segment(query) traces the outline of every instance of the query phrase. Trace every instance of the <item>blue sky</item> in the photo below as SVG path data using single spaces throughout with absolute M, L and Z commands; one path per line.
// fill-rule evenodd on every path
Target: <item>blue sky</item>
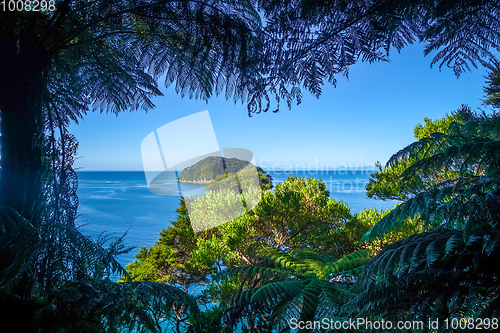
M 78 158 L 74 165 L 81 170 L 142 170 L 141 141 L 155 129 L 183 117 L 205 110 L 209 111 L 219 147 L 247 148 L 253 152 L 257 164 L 267 169 L 306 167 L 306 168 L 347 167 L 359 168 L 371 165 L 378 160 L 385 163 L 393 153 L 414 141 L 412 128 L 426 117 L 436 119 L 456 109 L 462 104 L 467 104 L 474 109 L 481 106 L 486 71 L 481 67 L 465 73 L 458 80 L 450 68 L 430 68 L 431 56 L 423 57 L 423 45 L 413 45 L 391 55 L 389 63 L 358 63 L 351 67 L 349 80 L 338 76 L 337 88 L 326 83 L 319 99 L 305 92 L 302 103 L 289 110 L 284 105 L 278 113 L 262 113 L 248 118 L 246 106 L 220 97 L 212 98 L 207 105 L 206 101 L 183 99 L 177 95 L 173 87 L 166 90 L 162 82 L 160 87 L 165 96 L 153 99 L 156 107 L 148 112 L 136 111 L 119 115 L 90 113 L 78 124 L 72 124 L 69 130 L 79 141 Z

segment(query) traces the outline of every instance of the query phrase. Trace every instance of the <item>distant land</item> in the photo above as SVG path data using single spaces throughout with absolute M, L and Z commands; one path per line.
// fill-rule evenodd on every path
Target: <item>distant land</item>
M 236 173 L 251 164 L 250 162 L 234 158 L 226 158 L 218 156 L 209 156 L 204 159 L 199 161 L 191 166 L 184 169 L 178 177 L 178 182 L 193 183 L 210 183 L 214 181 L 216 177 L 226 174 Z M 265 173 L 261 168 L 257 167 L 258 172 Z

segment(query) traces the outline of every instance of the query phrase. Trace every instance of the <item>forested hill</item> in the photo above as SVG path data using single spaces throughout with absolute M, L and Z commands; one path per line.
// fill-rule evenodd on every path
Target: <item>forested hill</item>
M 236 173 L 251 163 L 235 158 L 225 158 L 218 156 L 209 156 L 191 166 L 184 169 L 178 177 L 178 181 L 183 182 L 195 182 L 206 183 L 213 181 L 217 176 L 224 175 L 224 170 L 228 173 Z M 263 173 L 264 172 L 261 168 L 257 167 L 258 171 Z

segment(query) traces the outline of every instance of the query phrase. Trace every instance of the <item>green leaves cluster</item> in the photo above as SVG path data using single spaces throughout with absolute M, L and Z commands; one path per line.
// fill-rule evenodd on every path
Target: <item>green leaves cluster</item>
M 498 246 L 492 244 L 489 238 L 493 235 L 484 232 L 476 231 L 466 236 L 462 230 L 438 230 L 411 236 L 386 248 L 370 262 L 366 266 L 365 271 L 358 284 L 359 294 L 347 307 L 350 315 L 362 317 L 382 318 L 389 320 L 422 320 L 426 323 L 430 320 L 452 318 L 492 318 L 498 316 L 499 288 L 497 279 L 499 271 L 496 265 Z
M 500 106 L 500 62 L 495 59 L 490 62 L 487 66 L 489 70 L 486 79 L 487 86 L 484 87 L 485 96 L 484 103 L 485 105 L 489 105 L 493 107 L 498 109 Z
M 373 177 L 377 180 L 371 183 L 372 189 L 376 188 L 374 184 L 390 187 L 380 175 L 385 171 L 394 172 L 401 164 L 405 166 L 399 177 L 395 187 L 406 196 L 404 201 L 384 217 L 363 236 L 364 240 L 369 241 L 398 229 L 410 218 L 418 217 L 425 231 L 414 235 L 386 247 L 368 264 L 357 285 L 359 293 L 346 307 L 350 315 L 397 320 L 426 320 L 438 318 L 459 318 L 497 317 L 500 300 L 499 268 L 497 264 L 500 247 L 500 116 L 494 110 L 490 114 L 473 112 L 463 106 L 453 115 L 436 122 L 426 121 L 426 125 L 415 128 L 417 141 L 393 155 L 386 167 Z M 490 97 L 494 97 L 494 86 L 490 88 Z M 497 70 L 488 76 L 492 78 L 499 74 Z M 448 126 L 439 132 L 432 132 L 442 126 Z
M 425 124 L 416 127 L 415 136 L 421 139 L 393 155 L 386 168 L 375 174 L 369 187 L 394 191 L 403 202 L 390 211 L 365 210 L 353 216 L 345 204 L 331 199 L 324 183 L 315 179 L 290 178 L 270 191 L 263 192 L 259 204 L 243 216 L 223 225 L 192 235 L 190 242 L 192 251 L 189 260 L 211 272 L 211 282 L 201 296 L 206 301 L 218 304 L 221 325 L 227 328 L 242 325 L 249 330 L 265 327 L 279 331 L 287 328 L 291 318 L 311 320 L 352 318 L 358 316 L 365 318 L 399 320 L 427 320 L 437 318 L 497 317 L 500 291 L 496 261 L 500 248 L 499 216 L 500 196 L 498 188 L 500 181 L 499 160 L 500 116 L 474 113 L 465 106 L 448 116 L 438 121 L 425 120 Z M 141 267 L 145 258 L 131 266 L 133 274 L 149 267 Z M 390 174 L 397 182 L 391 183 L 385 177 Z
M 118 284 L 110 279 L 110 274 L 128 274 L 116 260 L 116 256 L 130 250 L 124 247 L 121 238 L 108 244 L 109 239 L 104 235 L 95 242 L 80 233 L 77 229 L 59 222 L 47 221 L 42 225 L 34 226 L 12 209 L 1 206 L 0 211 L 0 241 L 3 246 L 0 251 L 0 300 L 9 307 L 2 307 L 2 317 L 20 320 L 27 317 L 25 311 L 30 311 L 30 327 L 35 332 L 117 332 L 123 330 L 135 330 L 139 332 L 157 331 L 161 322 L 171 316 L 173 307 L 189 313 L 197 313 L 198 305 L 193 299 L 179 289 L 163 284 L 141 281 Z M 21 294 L 27 285 L 31 287 L 29 295 Z M 21 325 L 11 329 L 21 329 Z
M 452 229 L 474 230 L 476 226 L 480 226 L 495 217 L 494 208 L 490 206 L 495 203 L 496 191 L 499 181 L 498 177 L 499 119 L 497 115 L 476 114 L 470 113 L 464 113 L 463 124 L 452 122 L 449 127 L 449 134 L 435 133 L 410 145 L 394 155 L 388 163 L 389 167 L 407 158 L 414 158 L 416 161 L 406 168 L 400 179 L 411 184 L 422 184 L 418 187 L 414 186 L 408 186 L 410 190 L 417 190 L 414 195 L 394 210 L 370 231 L 372 236 L 379 235 L 381 230 L 388 230 L 400 223 L 408 216 L 419 214 L 424 218 L 426 228 L 445 227 Z M 446 177 L 439 178 L 435 175 L 446 172 Z M 433 180 L 423 187 L 427 180 Z
M 172 253 L 183 254 L 191 253 L 190 260 L 197 258 L 197 262 L 203 262 L 206 268 L 217 270 L 217 262 L 229 268 L 238 264 L 251 264 L 258 261 L 263 257 L 277 250 L 290 250 L 299 246 L 307 246 L 320 251 L 330 251 L 330 240 L 337 239 L 351 216 L 349 209 L 344 203 L 331 199 L 324 183 L 314 179 L 290 178 L 282 184 L 278 184 L 273 191 L 263 191 L 259 203 L 250 212 L 225 224 L 194 234 L 185 201 L 181 199 L 181 206 L 178 210 L 178 219 L 172 222 L 172 226 L 162 231 L 160 241 L 147 251 L 144 247 L 138 256 L 140 260 L 129 266 L 133 277 L 143 276 L 139 267 L 147 264 L 146 258 L 154 253 L 167 257 Z M 207 200 L 217 195 L 229 195 L 225 192 L 211 191 L 192 202 L 196 205 L 196 200 Z M 342 252 L 343 245 L 348 246 L 354 241 L 346 237 L 344 244 L 338 244 L 338 253 Z M 161 280 L 159 275 L 153 271 L 154 280 Z M 237 192 L 233 198 L 241 200 Z M 358 232 L 359 237 L 367 228 Z M 179 261 L 186 262 L 184 258 L 178 257 Z M 161 252 L 156 248 L 162 248 Z M 156 266 L 160 272 L 160 266 Z
M 237 192 L 248 190 L 255 187 L 259 187 L 263 190 L 267 190 L 272 188 L 272 177 L 265 172 L 262 168 L 254 166 L 250 164 L 236 171 L 226 170 L 226 172 L 215 177 L 214 181 L 205 185 L 206 190 L 211 191 L 218 191 L 222 189 L 230 189 Z
M 413 197 L 416 193 L 441 180 L 452 178 L 454 175 L 452 169 L 443 169 L 435 168 L 434 173 L 425 178 L 404 178 L 400 177 L 405 171 L 420 158 L 423 158 L 432 153 L 429 145 L 424 147 L 412 155 L 401 153 L 401 158 L 393 159 L 383 168 L 380 162 L 376 161 L 376 166 L 378 171 L 371 175 L 369 182 L 366 187 L 367 195 L 372 198 L 378 198 L 383 200 L 390 199 L 403 201 Z M 463 106 L 461 108 L 446 115 L 441 119 L 435 120 L 424 118 L 424 124 L 417 124 L 414 129 L 414 136 L 416 140 L 428 138 L 434 133 L 438 133 L 449 134 L 449 125 L 454 122 L 463 123 L 465 118 L 471 113 L 470 108 Z
M 240 267 L 230 268 L 223 273 L 234 282 L 234 289 L 230 297 L 222 299 L 224 309 L 229 315 L 230 324 L 234 325 L 243 318 L 248 322 L 254 322 L 258 318 L 264 317 L 272 328 L 278 331 L 288 329 L 291 318 L 307 321 L 319 320 L 324 316 L 332 314 L 351 298 L 350 287 L 354 278 L 359 275 L 360 268 L 371 259 L 370 250 L 363 250 L 352 253 L 339 259 L 333 259 L 331 254 L 320 255 L 316 251 L 302 247 L 294 249 L 288 253 L 280 251 L 274 256 L 269 257 L 258 266 Z
M 3 308 L 13 303 L 13 311 L 2 313 L 2 321 L 24 326 L 19 330 L 113 331 L 122 324 L 147 323 L 144 329 L 158 329 L 147 314 L 156 313 L 158 318 L 169 316 L 157 308 L 171 289 L 152 283 L 118 285 L 105 278 L 118 267 L 113 257 L 122 251 L 115 242 L 108 251 L 79 235 L 74 225 L 76 210 L 76 177 L 71 167 L 75 145 L 65 129 L 71 121 L 79 121 L 89 110 L 117 113 L 128 110 L 153 108 L 152 97 L 161 95 L 156 81 L 164 75 L 166 86 L 173 85 L 179 95 L 207 100 L 216 93 L 248 103 L 249 114 L 271 110 L 270 95 L 278 105 L 283 99 L 290 108 L 292 101 L 302 101 L 301 86 L 319 97 L 324 80 L 335 84 L 337 75 L 348 75 L 348 67 L 360 59 L 371 62 L 385 59 L 391 48 L 399 49 L 418 40 L 426 43 L 425 55 L 437 51 L 432 63 L 452 67 L 456 75 L 491 58 L 500 47 L 499 1 L 310 1 L 165 1 L 161 0 L 87 1 L 55 0 L 55 11 L 13 11 L 0 17 L 0 100 L 2 148 L 1 220 L 0 303 Z M 391 172 L 380 171 L 380 180 L 390 182 L 390 187 L 374 188 L 374 195 L 407 200 L 375 226 L 366 238 L 373 239 L 402 225 L 409 218 L 421 216 L 427 229 L 440 227 L 463 233 L 465 247 L 457 247 L 457 251 L 494 255 L 497 251 L 498 171 L 497 116 L 469 116 L 460 124 L 448 124 L 449 133 L 423 134 L 418 142 L 394 156 Z M 355 237 L 340 235 L 346 228 L 349 213 L 341 203 L 326 200 L 321 185 L 293 180 L 262 198 L 262 203 L 236 223 L 195 235 L 186 221 L 179 220 L 178 229 L 165 231 L 165 243 L 149 252 L 142 251 L 145 264 L 151 256 L 143 277 L 168 282 L 176 274 L 190 281 L 217 267 L 259 262 L 261 256 L 281 250 L 287 253 L 304 246 L 318 252 L 345 255 L 357 246 Z M 311 303 L 321 300 L 318 280 L 310 279 L 294 291 L 301 293 L 301 318 L 313 318 Z M 498 73 L 489 76 L 488 104 L 498 106 Z M 180 321 L 187 316 L 178 306 L 175 315 Z M 481 251 L 472 246 L 478 238 L 482 244 Z M 497 290 L 493 288 L 491 304 L 495 305 Z M 395 176 L 404 169 L 403 179 Z M 482 276 L 472 278 L 478 284 Z
M 259 203 L 244 215 L 224 224 L 195 233 L 185 203 L 182 199 L 177 220 L 172 222 L 172 226 L 162 231 L 159 241 L 148 249 L 143 247 L 136 256 L 137 260 L 126 267 L 133 280 L 162 281 L 167 284 L 180 287 L 187 292 L 192 292 L 198 286 L 205 290 L 196 296 L 201 303 L 217 305 L 219 310 L 180 321 L 183 325 L 189 323 L 200 327 L 219 318 L 219 329 L 241 325 L 250 331 L 259 327 L 266 330 L 285 328 L 288 320 L 294 316 L 312 319 L 339 315 L 342 305 L 353 298 L 352 286 L 361 273 L 363 265 L 384 245 L 416 231 L 414 226 L 366 244 L 360 243 L 361 236 L 383 216 L 388 213 L 371 209 L 352 215 L 347 205 L 330 197 L 325 185 L 321 180 L 289 177 L 286 181 L 262 192 Z M 228 191 L 215 190 L 192 200 L 192 204 L 196 204 L 197 200 L 209 200 L 218 195 L 228 196 Z M 234 199 L 239 199 L 240 193 L 230 192 Z M 212 201 L 224 206 L 224 199 Z

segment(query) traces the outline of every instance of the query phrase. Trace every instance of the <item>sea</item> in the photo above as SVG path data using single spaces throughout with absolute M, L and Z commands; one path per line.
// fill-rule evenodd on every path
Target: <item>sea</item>
M 102 235 L 111 239 L 125 235 L 123 239 L 126 246 L 134 248 L 128 253 L 119 256 L 118 260 L 124 267 L 135 259 L 134 255 L 138 252 L 140 248 L 152 246 L 159 238 L 159 232 L 171 225 L 171 221 L 176 218 L 180 198 L 179 191 L 180 184 L 175 182 L 175 173 L 165 179 L 164 184 L 169 190 L 164 192 L 169 195 L 161 195 L 151 192 L 148 186 L 144 172 L 140 171 L 78 171 L 79 184 L 78 191 L 79 203 L 77 224 L 83 234 L 95 239 Z M 273 179 L 273 185 L 281 183 L 289 177 L 300 177 L 321 179 L 325 182 L 330 195 L 334 199 L 343 201 L 349 205 L 353 214 L 365 208 L 389 209 L 394 208 L 396 202 L 371 199 L 367 197 L 364 187 L 368 182 L 372 170 L 356 170 L 340 169 L 338 170 L 307 170 L 291 171 L 279 170 L 267 171 Z M 192 195 L 202 195 L 205 191 L 203 185 L 197 184 L 182 184 L 182 193 Z

